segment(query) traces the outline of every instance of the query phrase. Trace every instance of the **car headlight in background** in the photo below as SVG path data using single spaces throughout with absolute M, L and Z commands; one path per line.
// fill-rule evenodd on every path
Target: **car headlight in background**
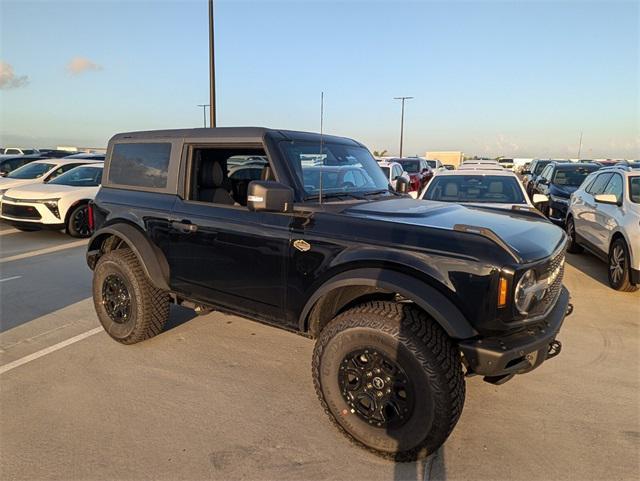
M 535 273 L 531 268 L 521 277 L 516 286 L 514 294 L 514 300 L 516 307 L 521 314 L 527 314 L 536 293 L 537 278 Z
M 59 211 L 58 204 L 59 199 L 46 199 L 39 202 L 42 203 L 59 219 L 60 219 L 60 215 Z
M 558 203 L 564 204 L 568 204 L 569 202 L 569 198 L 554 196 L 555 195 L 550 195 L 551 202 L 552 201 Z

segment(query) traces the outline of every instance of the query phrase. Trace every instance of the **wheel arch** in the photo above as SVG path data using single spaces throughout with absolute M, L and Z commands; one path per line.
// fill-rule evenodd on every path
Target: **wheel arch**
M 335 275 L 319 287 L 306 303 L 299 318 L 299 329 L 315 337 L 333 317 L 352 305 L 373 298 L 389 298 L 397 294 L 414 303 L 432 317 L 453 339 L 465 339 L 479 335 L 455 304 L 434 287 L 413 276 L 387 268 L 368 267 L 345 271 Z
M 158 289 L 169 291 L 169 266 L 165 256 L 148 238 L 137 226 L 124 222 L 118 222 L 98 229 L 90 239 L 87 254 L 87 264 L 93 270 L 100 256 L 106 252 L 119 248 L 123 243 L 134 253 L 151 284 Z

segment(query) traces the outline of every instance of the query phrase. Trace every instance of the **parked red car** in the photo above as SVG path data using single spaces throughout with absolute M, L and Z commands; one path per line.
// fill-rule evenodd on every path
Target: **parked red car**
M 409 192 L 414 192 L 421 193 L 433 176 L 433 171 L 428 165 L 426 160 L 419 158 L 395 158 L 387 160 L 400 163 L 405 171 L 409 174 L 410 180 L 410 187 Z

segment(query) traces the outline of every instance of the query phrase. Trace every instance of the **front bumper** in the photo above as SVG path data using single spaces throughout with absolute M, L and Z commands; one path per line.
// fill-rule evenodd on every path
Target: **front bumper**
M 64 228 L 64 223 L 59 210 L 57 216 L 44 204 L 37 202 L 8 200 L 4 195 L 0 201 L 0 221 L 20 227 L 22 226 L 33 229 L 59 229 Z
M 470 374 L 483 375 L 488 382 L 500 383 L 510 379 L 513 375 L 526 373 L 536 368 L 549 358 L 553 357 L 559 353 L 561 346 L 559 342 L 555 340 L 565 317 L 572 313 L 572 307 L 569 302 L 569 291 L 563 286 L 561 292 L 554 307 L 544 321 L 523 331 L 501 337 L 491 337 L 460 342 L 459 347 L 463 354 Z

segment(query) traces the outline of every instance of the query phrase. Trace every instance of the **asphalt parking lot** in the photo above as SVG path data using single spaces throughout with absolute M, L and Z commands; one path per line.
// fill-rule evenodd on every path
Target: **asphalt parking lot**
M 393 464 L 350 445 L 327 421 L 314 394 L 310 373 L 311 340 L 236 317 L 215 313 L 197 317 L 189 310 L 174 308 L 170 329 L 151 340 L 132 346 L 119 345 L 99 329 L 91 298 L 91 274 L 84 261 L 84 243 L 55 232 L 22 233 L 0 223 L 0 418 L 1 478 L 5 480 L 31 479 L 242 479 L 271 480 L 301 479 L 398 480 L 437 479 L 460 480 L 636 480 L 640 469 L 640 293 L 616 293 L 606 285 L 606 265 L 589 255 L 569 255 L 565 278 L 575 309 L 561 330 L 562 354 L 532 373 L 496 387 L 475 378 L 468 379 L 466 405 L 461 420 L 443 449 L 423 463 Z

